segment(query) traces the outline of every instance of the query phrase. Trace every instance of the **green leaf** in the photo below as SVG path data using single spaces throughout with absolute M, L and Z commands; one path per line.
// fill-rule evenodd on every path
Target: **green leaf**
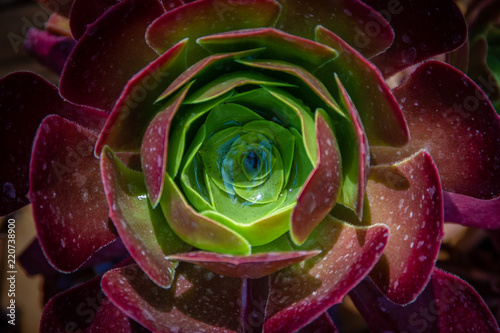
M 199 130 L 186 154 L 183 165 L 184 165 L 181 172 L 180 182 L 185 195 L 193 206 L 200 211 L 212 208 L 210 195 L 205 178 L 205 173 L 203 168 L 203 164 L 199 157 L 197 157 L 197 153 L 203 142 L 205 140 L 206 134 L 205 126 L 203 125 Z
M 186 103 L 199 103 L 207 101 L 220 96 L 238 87 L 246 85 L 280 86 L 283 87 L 293 87 L 293 85 L 285 82 L 257 72 L 245 71 L 236 71 L 217 77 L 216 79 L 200 88 L 187 98 Z
M 170 176 L 175 179 L 179 170 L 185 149 L 186 145 L 186 138 L 191 136 L 187 135 L 193 131 L 193 125 L 197 123 L 204 115 L 233 94 L 229 92 L 207 102 L 194 105 L 182 105 L 173 122 L 174 124 L 169 134 L 169 143 L 167 163 L 167 171 Z
M 207 138 L 209 138 L 215 133 L 227 128 L 237 126 L 242 126 L 251 121 L 265 119 L 247 107 L 227 101 L 227 103 L 216 105 L 206 118 L 205 124 L 207 131 Z
M 185 200 L 179 189 L 170 177 L 166 174 L 164 191 L 160 203 L 165 216 L 169 225 L 179 237 L 187 243 L 197 248 L 214 252 L 241 255 L 245 255 L 251 252 L 250 244 L 241 236 L 232 230 L 221 224 L 196 212 Z

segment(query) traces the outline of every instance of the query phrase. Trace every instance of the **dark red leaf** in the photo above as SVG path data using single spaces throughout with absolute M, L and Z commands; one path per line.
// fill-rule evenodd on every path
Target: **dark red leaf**
M 322 254 L 314 257 L 304 262 L 284 269 L 270 276 L 271 287 L 266 312 L 265 332 L 292 332 L 307 325 L 333 305 L 339 303 L 348 292 L 366 276 L 381 256 L 389 236 L 387 227 L 380 225 L 372 226 L 368 228 L 357 228 L 347 224 L 336 222 L 332 217 L 327 217 L 315 230 L 308 241 L 303 245 L 304 249 L 317 248 L 322 249 Z
M 410 129 L 411 139 L 409 147 L 400 150 L 382 149 L 378 147 L 372 147 L 373 158 L 377 164 L 394 162 L 408 156 L 421 149 L 426 149 L 432 156 L 438 168 L 444 190 L 483 199 L 493 198 L 500 194 L 500 117 L 495 111 L 482 90 L 471 80 L 462 73 L 447 64 L 435 61 L 429 61 L 420 66 L 405 82 L 394 90 L 394 94 L 401 104 Z
M 339 195 L 342 179 L 339 150 L 336 139 L 331 128 L 327 121 L 320 112 L 316 112 L 316 131 L 318 151 L 318 160 L 315 167 L 305 182 L 301 191 L 297 199 L 297 204 L 293 211 L 292 216 L 290 235 L 296 244 L 302 244 L 314 229 L 325 217 L 333 208 Z
M 467 37 L 467 26 L 460 10 L 453 0 L 421 0 L 417 1 L 407 0 L 396 1 L 378 0 L 365 0 L 366 3 L 384 15 L 394 30 L 395 34 L 394 41 L 388 50 L 372 58 L 372 62 L 379 67 L 386 78 L 397 72 L 434 56 L 454 50 L 463 44 Z
M 370 275 L 376 284 L 391 301 L 401 304 L 405 304 L 415 299 L 425 286 L 432 273 L 437 257 L 443 235 L 443 201 L 438 172 L 430 156 L 425 151 L 421 151 L 410 158 L 395 165 L 371 167 L 367 188 L 367 210 L 364 216 L 365 222 L 386 224 L 390 229 L 391 236 L 381 259 L 374 268 Z
M 90 25 L 73 50 L 67 62 L 61 78 L 60 86 L 61 94 L 68 99 L 78 104 L 89 105 L 109 112 L 113 107 L 127 81 L 135 74 L 158 56 L 147 44 L 144 37 L 146 29 L 153 20 L 164 12 L 163 6 L 156 0 L 124 0 L 109 10 L 96 21 Z
M 99 161 L 93 156 L 93 149 L 97 138 L 95 134 L 58 116 L 50 116 L 43 121 L 39 129 L 35 140 L 30 167 L 30 188 L 29 195 L 32 205 L 38 238 L 48 260 L 56 268 L 63 271 L 73 271 L 80 267 L 96 251 L 117 238 L 115 231 L 108 218 L 108 210 L 99 168 Z
M 0 114 L 0 140 L 3 146 L 0 154 L 2 162 L 0 166 L 0 192 L 0 216 L 6 215 L 20 208 L 29 203 L 27 198 L 30 155 L 34 137 L 40 122 L 47 116 L 51 114 L 57 114 L 70 120 L 74 121 L 91 130 L 100 131 L 106 119 L 106 114 L 90 108 L 75 105 L 64 100 L 59 96 L 57 88 L 36 74 L 28 72 L 18 72 L 6 76 L 0 80 L 0 105 L 2 106 Z
M 205 268 L 217 274 L 232 277 L 256 279 L 269 275 L 283 268 L 310 258 L 320 253 L 320 251 L 273 252 L 261 253 L 244 256 L 227 255 L 210 252 L 205 252 L 197 251 L 171 255 L 167 257 L 168 259 L 193 263 Z
M 455 276 L 436 269 L 433 273 L 428 285 L 413 303 L 403 306 L 395 304 L 389 300 L 367 279 L 361 282 L 349 295 L 369 326 L 371 332 L 377 333 L 388 332 L 405 332 L 410 333 L 433 332 L 443 333 L 448 332 L 500 332 L 499 328 L 487 306 L 473 288 L 464 281 Z

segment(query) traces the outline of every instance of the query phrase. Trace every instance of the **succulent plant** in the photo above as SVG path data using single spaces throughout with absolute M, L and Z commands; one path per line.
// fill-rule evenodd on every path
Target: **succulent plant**
M 333 332 L 337 330 L 327 310 L 349 295 L 373 332 L 500 331 L 484 300 L 466 282 L 435 267 L 446 221 L 486 229 L 500 229 L 500 119 L 484 92 L 463 73 L 438 58 L 462 46 L 468 35 L 463 15 L 453 1 L 304 0 L 92 1 L 75 0 L 58 7 L 58 1 L 42 1 L 55 11 L 47 31 L 30 31 L 26 47 L 62 76 L 57 88 L 29 71 L 13 73 L 0 80 L 0 115 L 4 145 L 2 174 L 2 216 L 31 203 L 41 249 L 51 266 L 64 273 L 123 258 L 121 263 L 85 283 L 54 296 L 45 306 L 40 331 L 271 332 Z M 411 74 L 390 88 L 388 79 L 403 71 Z M 91 299 L 94 312 L 85 312 Z

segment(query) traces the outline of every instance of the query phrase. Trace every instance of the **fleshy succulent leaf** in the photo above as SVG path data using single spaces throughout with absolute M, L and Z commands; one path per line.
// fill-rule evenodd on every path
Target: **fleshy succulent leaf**
M 338 331 L 331 318 L 327 311 L 325 312 L 317 318 L 311 323 L 298 331 L 298 333 L 308 333 L 312 332 L 317 333 L 338 333 Z
M 372 167 L 367 185 L 367 211 L 364 215 L 364 223 L 383 223 L 391 229 L 391 236 L 382 257 L 370 274 L 375 283 L 390 300 L 399 304 L 405 304 L 414 300 L 420 293 L 426 285 L 431 274 L 438 254 L 443 234 L 443 201 L 438 172 L 429 154 L 422 150 L 410 158 L 394 165 Z
M 297 81 L 296 85 L 299 89 L 287 89 L 291 93 L 295 93 L 300 94 L 300 89 L 300 85 L 306 86 L 327 106 L 326 110 L 333 120 L 339 118 L 344 120 L 345 116 L 341 109 L 321 81 L 319 81 L 316 77 L 306 70 L 296 65 L 282 61 L 264 60 L 249 60 L 247 61 L 240 61 L 238 62 L 251 67 L 270 70 L 277 72 L 282 72 L 294 76 Z
M 328 216 L 314 231 L 312 235 L 300 249 L 305 250 L 321 249 L 322 253 L 302 263 L 291 266 L 275 273 L 270 276 L 271 287 L 266 312 L 266 323 L 264 327 L 264 332 L 291 332 L 305 326 L 333 305 L 339 303 L 347 293 L 365 277 L 380 257 L 389 237 L 388 228 L 382 225 L 378 225 L 365 228 L 358 228 L 340 222 Z
M 244 256 L 239 256 L 220 254 L 209 252 L 191 252 L 169 255 L 168 259 L 196 264 L 217 274 L 229 277 L 233 277 L 253 279 L 258 279 L 271 274 L 283 268 L 310 258 L 320 253 L 317 249 L 316 251 L 277 252 L 260 253 Z
M 62 96 L 75 103 L 89 105 L 103 110 L 110 111 L 128 80 L 142 68 L 155 59 L 157 55 L 146 43 L 144 36 L 146 29 L 153 20 L 164 12 L 163 6 L 156 0 L 139 1 L 135 0 L 124 0 L 114 6 L 88 27 L 86 32 L 80 39 L 70 56 L 61 77 L 60 88 Z M 125 51 L 128 57 L 123 57 Z M 127 38 L 123 38 L 126 34 Z
M 221 96 L 240 86 L 249 85 L 261 85 L 265 86 L 269 85 L 274 86 L 293 86 L 290 84 L 273 78 L 257 72 L 249 72 L 242 71 L 240 72 L 232 72 L 218 77 L 211 82 L 192 94 L 190 96 L 186 103 L 198 103 L 207 101 Z
M 438 168 L 444 190 L 484 199 L 492 198 L 500 194 L 500 168 L 497 167 L 500 154 L 500 118 L 491 105 L 487 97 L 476 84 L 462 73 L 447 64 L 435 61 L 429 61 L 420 66 L 405 82 L 394 90 L 394 94 L 400 102 L 409 126 L 412 138 L 409 146 L 399 150 L 387 148 L 371 147 L 372 155 L 376 163 L 389 163 L 411 155 L 420 149 L 426 149 L 432 156 Z
M 316 42 L 312 40 L 301 38 L 273 28 L 260 28 L 226 32 L 214 35 L 206 36 L 198 39 L 198 43 L 213 54 L 242 51 L 250 49 L 264 48 L 261 57 L 264 59 L 279 59 L 283 61 L 290 62 L 307 69 L 313 71 L 335 58 L 339 55 L 336 50 L 328 46 Z
M 190 38 L 190 64 L 206 56 L 206 52 L 195 43 L 197 38 L 208 35 L 233 30 L 273 26 L 280 12 L 280 6 L 273 0 L 253 0 L 249 1 L 229 0 L 200 0 L 174 9 L 165 13 L 151 24 L 147 31 L 146 37 L 149 44 L 160 54 L 164 52 L 180 40 L 186 38 Z
M 46 31 L 42 31 L 32 28 L 31 28 L 26 35 L 24 43 L 24 48 L 39 61 L 48 67 L 57 74 L 61 73 L 69 55 L 74 47 L 76 43 L 73 38 L 64 36 L 57 36 Z
M 315 119 L 318 151 L 318 156 L 315 167 L 305 182 L 301 191 L 297 199 L 297 204 L 293 211 L 290 231 L 293 241 L 297 244 L 302 244 L 313 230 L 333 208 L 340 192 L 342 178 L 341 159 L 337 142 L 333 130 L 327 119 L 329 118 L 324 111 L 320 110 L 316 113 Z
M 204 79 L 209 82 L 213 82 L 213 78 L 225 74 L 231 67 L 232 63 L 237 59 L 251 57 L 256 55 L 262 52 L 262 49 L 253 49 L 240 52 L 227 53 L 209 56 L 204 58 L 190 67 L 180 75 L 176 77 L 174 81 L 168 86 L 158 99 L 158 101 L 164 100 L 183 86 L 191 81 L 196 80 L 204 74 L 208 77 Z M 188 42 L 184 39 L 184 43 Z M 210 75 L 206 75 L 206 73 L 210 73 Z
M 382 0 L 365 0 L 367 4 L 378 11 L 388 11 L 393 8 L 389 21 L 395 33 L 394 41 L 388 50 L 370 59 L 382 72 L 384 76 L 388 77 L 397 72 L 434 56 L 454 50 L 463 44 L 467 37 L 467 25 L 460 10 L 454 1 L 446 0 L 434 1 L 430 0 L 414 2 L 415 1 L 389 2 Z M 420 29 L 414 29 L 416 25 Z
M 408 128 L 397 101 L 385 83 L 383 78 L 378 69 L 348 44 L 330 31 L 321 26 L 316 29 L 316 40 L 336 49 L 339 53 L 339 57 L 327 64 L 315 73 L 327 86 L 332 91 L 337 91 L 336 82 L 330 77 L 332 72 L 336 73 L 347 91 L 360 115 L 370 145 L 404 146 L 409 140 Z
M 339 78 L 335 77 L 338 86 L 341 104 L 346 109 L 350 119 L 349 124 L 338 124 L 336 127 L 338 133 L 341 131 L 347 131 L 352 133 L 353 137 L 338 139 L 342 160 L 343 182 L 341 191 L 338 202 L 352 209 L 357 214 L 360 219 L 362 218 L 363 207 L 365 194 L 366 184 L 369 172 L 369 146 L 365 132 L 364 127 L 357 110 Z
M 284 30 L 292 34 L 310 39 L 314 39 L 315 34 L 314 30 L 318 25 L 322 25 L 329 29 L 348 43 L 353 46 L 366 57 L 370 57 L 379 53 L 387 49 L 391 44 L 394 38 L 394 34 L 391 27 L 383 16 L 362 2 L 357 0 L 353 1 L 346 0 L 336 1 L 308 0 L 299 2 L 291 0 L 277 0 L 283 7 L 281 16 L 276 25 L 277 28 Z
M 167 161 L 169 141 L 169 134 L 172 120 L 184 99 L 189 88 L 189 85 L 185 89 L 181 90 L 172 103 L 168 105 L 166 109 L 157 114 L 150 122 L 145 132 L 141 146 L 141 154 L 142 169 L 144 173 L 144 178 L 150 202 L 154 208 L 158 205 L 163 190 L 164 182 L 164 178 L 167 168 Z
M 392 331 L 414 333 L 425 331 L 432 332 L 457 332 L 473 330 L 480 332 L 500 332 L 498 325 L 487 306 L 473 288 L 464 281 L 457 277 L 439 270 L 435 269 L 427 286 L 413 303 L 403 306 L 395 304 L 388 299 L 367 279 L 361 282 L 349 295 L 368 324 L 370 331 L 377 333 Z
M 500 197 L 487 200 L 480 199 L 450 192 L 444 192 L 444 222 L 451 222 L 474 228 L 489 229 L 500 229 Z
M 145 130 L 149 122 L 155 114 L 165 108 L 165 104 L 153 105 L 157 97 L 185 68 L 185 61 L 186 41 L 182 41 L 151 63 L 129 80 L 111 113 L 102 131 L 96 146 L 96 155 L 99 156 L 102 149 L 106 144 L 115 151 L 140 151 L 140 147 Z
M 43 121 L 36 136 L 31 160 L 29 197 L 32 204 L 34 218 L 38 236 L 46 257 L 55 268 L 67 272 L 76 270 L 97 250 L 118 237 L 108 219 L 106 199 L 100 178 L 99 161 L 94 157 L 92 152 L 97 138 L 95 134 L 58 116 L 50 116 Z
M 147 328 L 153 331 L 169 331 L 190 332 L 202 331 L 215 333 L 220 332 L 236 333 L 240 324 L 242 280 L 217 275 L 198 266 L 187 264 L 181 264 L 176 271 L 176 275 L 173 286 L 168 289 L 161 288 L 152 282 L 139 267 L 135 265 L 123 268 L 111 270 L 104 274 L 101 285 L 106 294 L 121 311 Z
M 132 257 L 154 282 L 163 287 L 170 286 L 177 264 L 166 259 L 164 255 L 189 250 L 190 246 L 181 241 L 172 231 L 162 214 L 160 207 L 153 209 L 148 200 L 142 174 L 127 168 L 121 163 L 109 148 L 105 146 L 101 155 L 101 170 L 106 196 L 110 205 L 109 214 L 123 242 Z
M 103 330 L 110 332 L 137 333 L 142 332 L 146 333 L 146 329 L 142 327 L 128 317 L 113 304 L 100 288 L 101 275 L 89 281 L 74 288 L 59 294 L 52 298 L 47 304 L 44 309 L 40 326 L 40 332 L 45 333 L 59 331 L 77 331 L 87 333 Z
M 106 120 L 106 114 L 91 108 L 75 105 L 64 100 L 59 96 L 57 88 L 36 74 L 28 72 L 18 72 L 6 76 L 0 80 L 0 104 L 2 108 L 0 115 L 0 140 L 4 146 L 0 153 L 1 159 L 6 162 L 0 164 L 0 180 L 2 194 L 0 198 L 0 217 L 16 211 L 29 203 L 27 195 L 29 188 L 29 171 L 30 157 L 26 152 L 31 150 L 32 143 L 40 123 L 47 115 L 56 114 L 75 122 L 91 130 L 99 132 Z
M 73 37 L 77 40 L 81 38 L 84 34 L 90 24 L 91 24 L 104 14 L 107 10 L 111 8 L 120 2 L 120 0 L 75 0 L 71 9 L 70 16 L 70 21 L 71 33 Z
M 170 226 L 179 237 L 189 244 L 201 249 L 217 252 L 236 254 L 250 254 L 250 245 L 244 238 L 235 232 L 221 224 L 213 220 L 202 215 L 193 209 L 185 200 L 179 189 L 169 175 L 166 175 L 165 180 L 164 192 L 160 202 L 162 209 Z

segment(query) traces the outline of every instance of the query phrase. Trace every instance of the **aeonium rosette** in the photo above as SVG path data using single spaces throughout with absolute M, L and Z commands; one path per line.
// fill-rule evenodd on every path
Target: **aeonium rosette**
M 443 232 L 443 202 L 452 221 L 498 229 L 498 221 L 491 218 L 497 208 L 499 164 L 494 157 L 500 151 L 499 120 L 485 96 L 473 117 L 460 117 L 461 102 L 483 93 L 466 76 L 444 63 L 430 60 L 419 67 L 399 86 L 391 91 L 384 78 L 431 57 L 457 48 L 466 38 L 464 19 L 452 1 L 443 1 L 436 12 L 426 4 L 347 1 L 200 0 L 187 3 L 127 0 L 92 3 L 76 0 L 71 7 L 68 23 L 76 45 L 64 65 L 58 90 L 32 73 L 16 73 L 2 79 L 2 103 L 9 125 L 6 132 L 21 129 L 20 104 L 33 121 L 24 131 L 36 134 L 30 162 L 21 149 L 14 156 L 22 167 L 5 171 L 4 191 L 10 196 L 2 209 L 13 210 L 26 203 L 22 196 L 29 169 L 29 199 L 32 204 L 40 244 L 50 264 L 66 273 L 109 258 L 112 245 L 123 243 L 131 259 L 91 281 L 54 297 L 45 308 L 41 329 L 80 327 L 90 330 L 132 330 L 131 318 L 152 331 L 292 332 L 336 329 L 326 311 L 349 293 L 372 329 L 407 330 L 412 311 L 431 301 L 456 315 L 428 324 L 435 330 L 463 326 L 499 330 L 484 302 L 465 282 L 434 268 Z M 101 295 L 101 305 L 93 322 L 85 322 L 63 304 L 85 298 L 90 293 Z M 12 143 L 14 148 L 31 145 L 31 137 Z M 443 32 L 430 39 L 426 26 Z M 468 306 L 449 302 L 450 293 Z M 411 27 L 414 14 L 425 22 Z M 484 208 L 484 214 L 476 216 L 473 206 Z M 380 313 L 392 305 L 391 317 Z M 472 179 L 458 181 L 465 172 Z M 110 315 L 118 321 L 104 323 Z

